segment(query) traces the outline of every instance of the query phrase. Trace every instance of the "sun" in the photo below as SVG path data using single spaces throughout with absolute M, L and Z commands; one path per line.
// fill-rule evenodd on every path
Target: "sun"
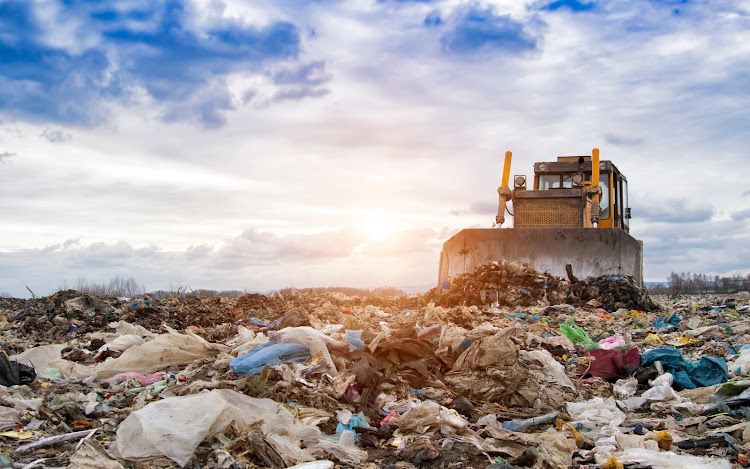
M 371 214 L 366 219 L 364 226 L 365 232 L 370 239 L 376 241 L 382 241 L 389 237 L 393 230 L 393 223 L 391 217 L 385 214 Z

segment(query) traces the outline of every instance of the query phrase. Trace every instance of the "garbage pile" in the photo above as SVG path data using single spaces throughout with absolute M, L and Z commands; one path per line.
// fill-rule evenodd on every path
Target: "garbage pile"
M 628 281 L 607 279 L 599 290 L 617 299 L 612 306 L 596 298 L 564 303 L 574 286 L 511 264 L 474 273 L 473 279 L 485 288 L 500 277 L 517 283 L 486 303 L 453 305 L 431 301 L 436 293 L 369 300 L 337 294 L 246 295 L 238 299 L 188 296 L 176 298 L 101 298 L 72 291 L 32 300 L 0 298 L 0 447 L 0 467 L 143 468 L 157 467 L 222 468 L 487 468 L 725 468 L 750 466 L 750 331 L 750 297 L 656 298 L 652 310 L 619 307 L 629 297 Z M 452 285 L 443 298 L 458 296 Z M 594 292 L 591 281 L 581 291 Z
M 541 273 L 535 270 L 531 264 L 517 261 L 511 262 L 497 261 L 480 266 L 471 273 L 464 273 L 446 282 L 431 292 L 436 302 L 447 306 L 470 305 L 529 306 L 540 303 L 549 305 L 568 304 L 580 306 L 589 302 L 607 309 L 614 310 L 622 308 L 651 311 L 659 307 L 650 298 L 646 289 L 640 287 L 632 276 L 618 275 L 602 276 L 581 281 L 571 274 L 571 278 L 567 281 L 548 272 Z

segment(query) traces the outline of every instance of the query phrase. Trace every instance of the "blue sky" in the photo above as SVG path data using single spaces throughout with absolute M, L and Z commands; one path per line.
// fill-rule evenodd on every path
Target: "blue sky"
M 750 268 L 750 194 L 747 189 L 750 107 L 750 3 L 688 0 L 536 1 L 219 1 L 170 1 L 0 0 L 0 293 L 27 295 L 24 284 L 45 295 L 81 276 L 99 282 L 117 274 L 132 275 L 152 290 L 178 284 L 199 288 L 265 290 L 287 286 L 350 285 L 354 286 L 419 285 L 435 282 L 441 243 L 462 228 L 492 226 L 504 151 L 514 151 L 513 173 L 532 173 L 532 163 L 567 154 L 586 154 L 595 146 L 629 178 L 633 234 L 645 243 L 645 279 L 662 281 L 670 272 L 747 273 Z

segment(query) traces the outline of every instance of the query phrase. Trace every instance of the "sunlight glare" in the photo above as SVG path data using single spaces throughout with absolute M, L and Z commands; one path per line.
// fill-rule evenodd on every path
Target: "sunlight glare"
M 378 241 L 382 241 L 389 237 L 393 229 L 392 219 L 387 215 L 383 214 L 372 214 L 367 217 L 364 228 L 366 233 L 371 240 Z

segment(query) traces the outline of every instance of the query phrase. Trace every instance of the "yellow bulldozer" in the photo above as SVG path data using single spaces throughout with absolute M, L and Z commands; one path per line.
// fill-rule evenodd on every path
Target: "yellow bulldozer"
M 462 273 L 471 272 L 480 265 L 495 261 L 522 261 L 530 263 L 538 271 L 575 280 L 606 275 L 631 275 L 639 285 L 643 286 L 643 244 L 629 234 L 630 209 L 628 205 L 627 179 L 611 161 L 600 160 L 598 149 L 594 148 L 590 156 L 559 156 L 555 162 L 538 162 L 534 164 L 533 188 L 528 190 L 526 175 L 516 175 L 513 179 L 513 190 L 509 186 L 512 152 L 506 152 L 501 185 L 498 189 L 499 205 L 494 228 L 482 229 L 464 229 L 445 242 L 441 253 L 438 286 Z M 514 228 L 503 227 L 506 212 L 513 216 Z

